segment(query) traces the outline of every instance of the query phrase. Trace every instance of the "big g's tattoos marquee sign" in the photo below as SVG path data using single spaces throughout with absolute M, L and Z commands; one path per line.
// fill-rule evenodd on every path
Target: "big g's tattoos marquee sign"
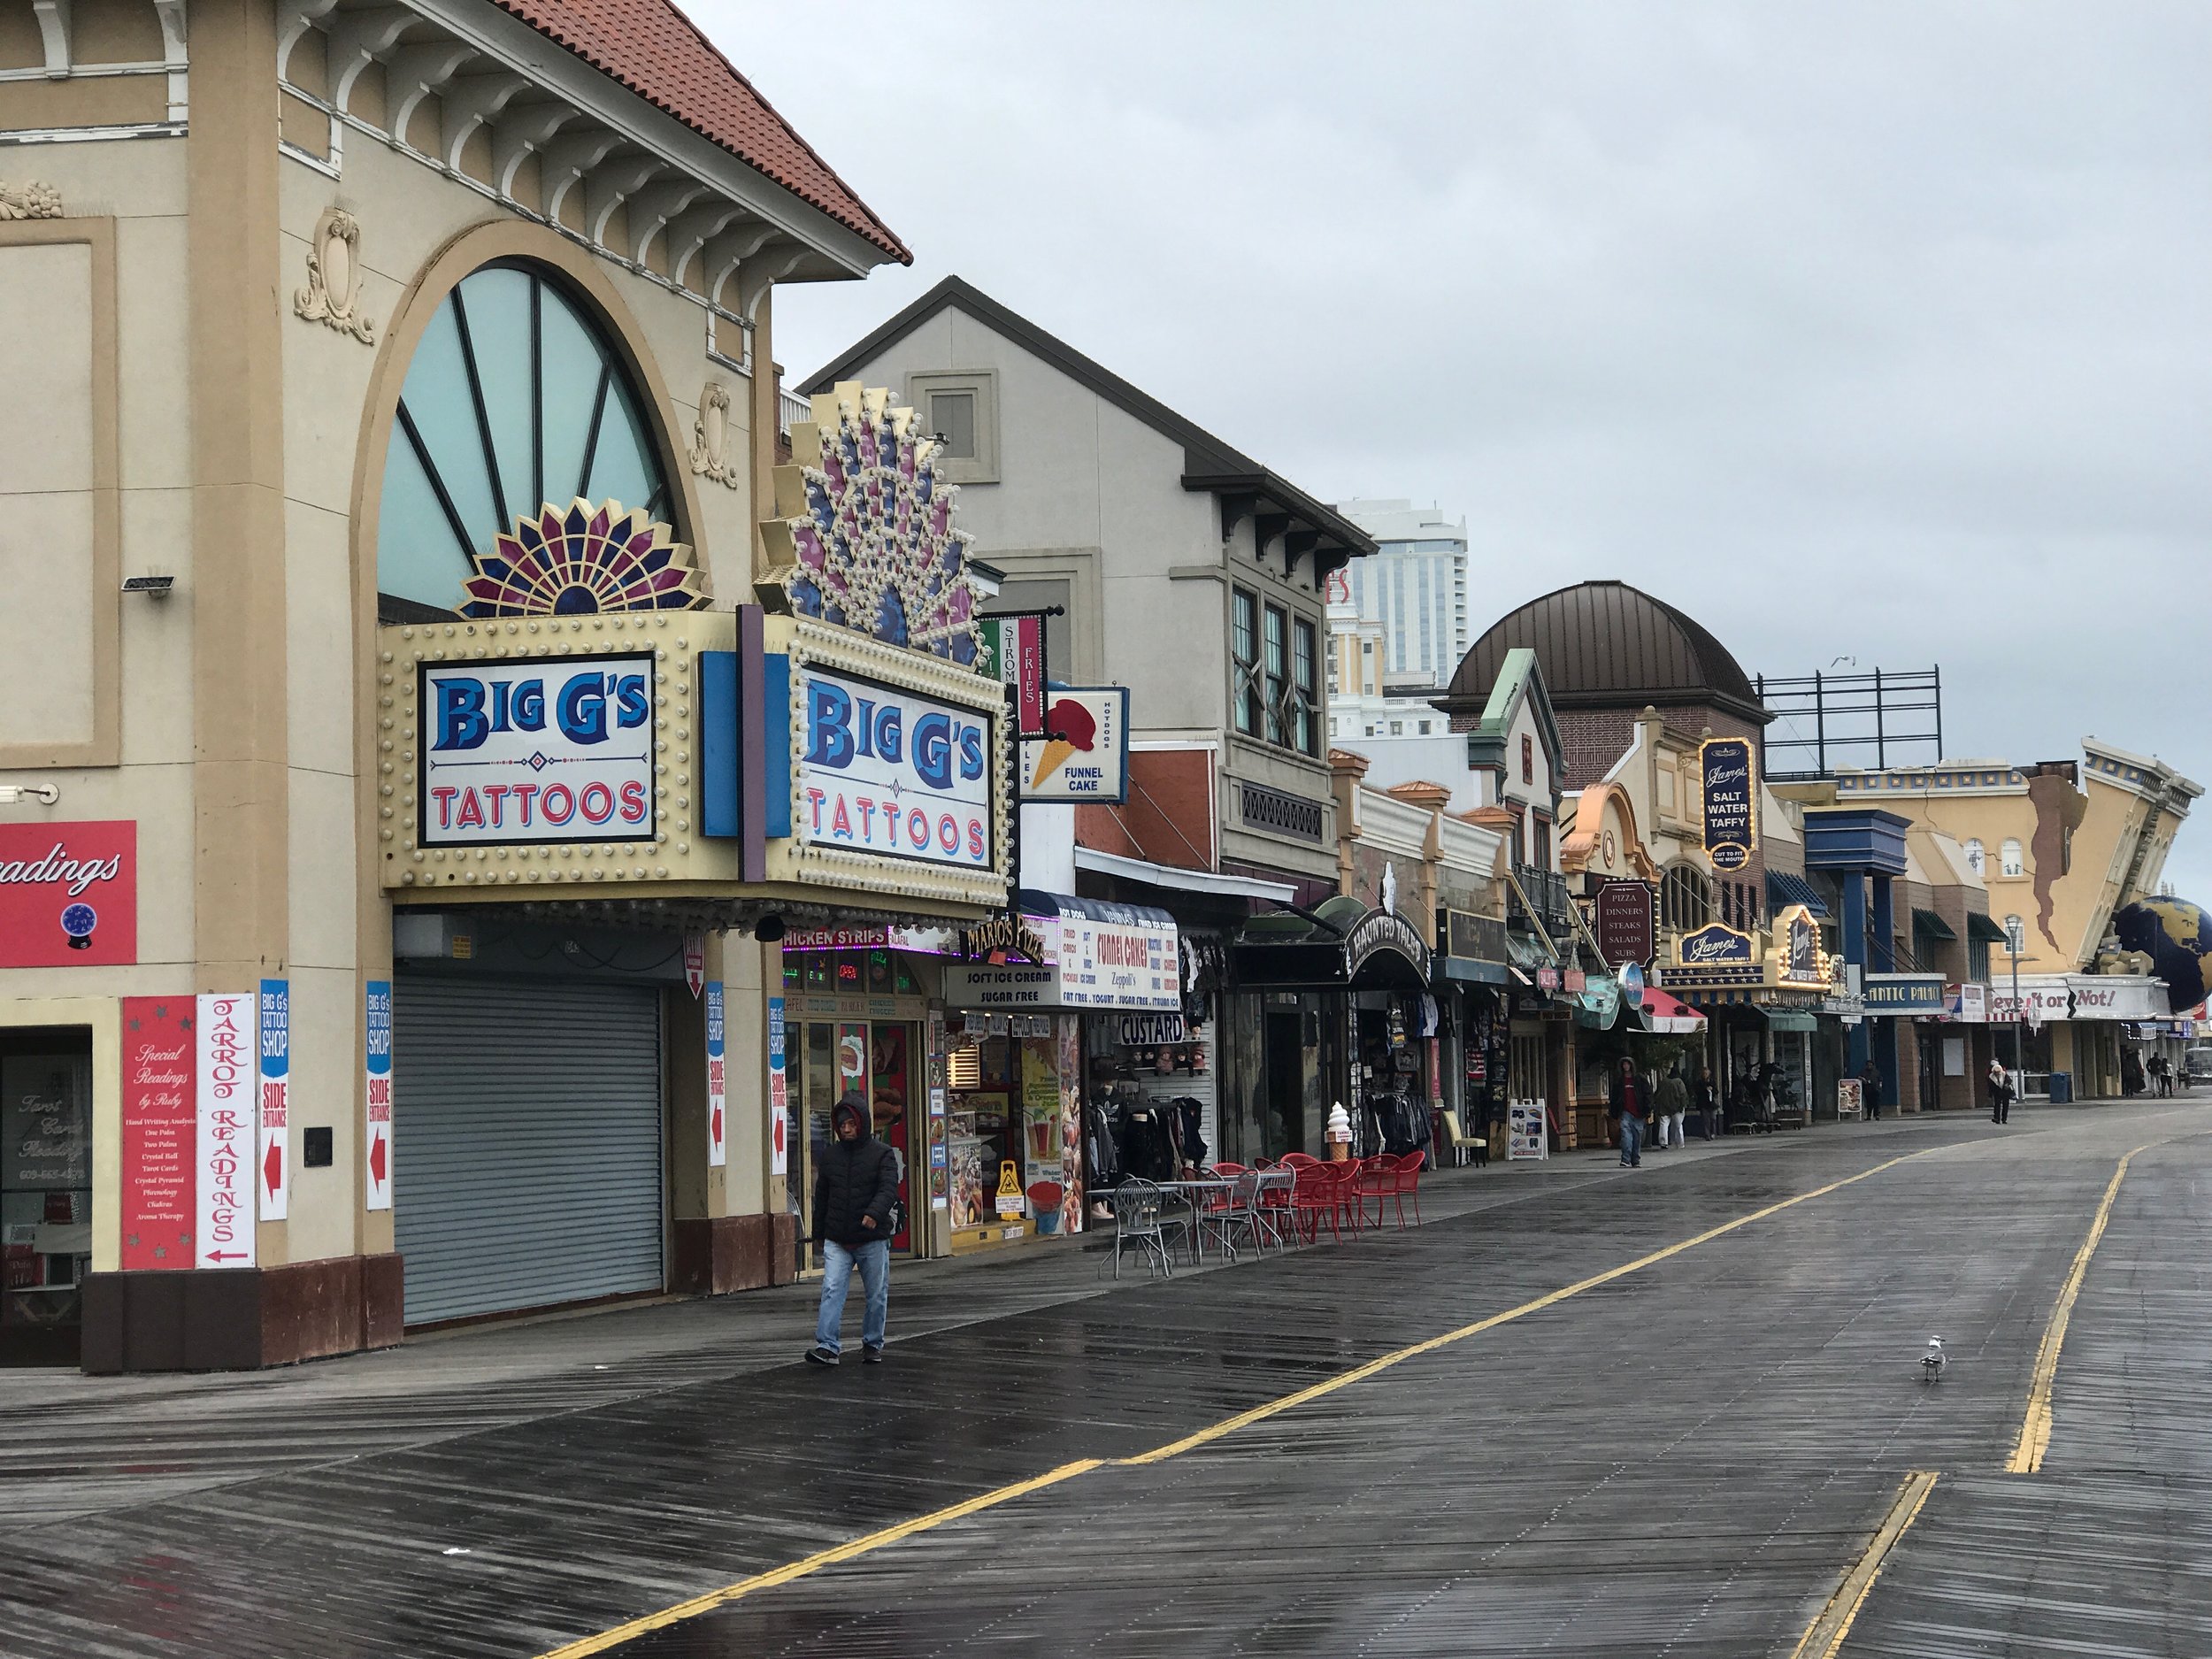
M 627 653 L 580 659 L 422 664 L 419 844 L 426 848 L 582 841 L 649 841 L 654 838 L 654 660 L 650 653 Z
M 795 835 L 802 842 L 970 870 L 989 870 L 994 849 L 993 772 L 995 758 L 991 717 L 977 709 L 807 664 L 797 672 L 794 689 L 801 740 L 796 757 Z

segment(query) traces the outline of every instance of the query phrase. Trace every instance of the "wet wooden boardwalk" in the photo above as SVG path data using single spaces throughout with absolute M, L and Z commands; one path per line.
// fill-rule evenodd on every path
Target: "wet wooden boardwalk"
M 255 1379 L 0 1381 L 0 1652 L 13 1655 L 534 1655 L 1079 1460 L 1137 1457 L 1301 1388 L 1847 1178 L 1873 1174 L 1159 1462 L 1102 1465 L 611 1647 L 632 1659 L 785 1655 L 1787 1655 L 1912 1468 L 1946 1474 L 1852 1631 L 1847 1654 L 2203 1653 L 2208 1544 L 2193 1384 L 2202 1372 L 2205 1139 L 2145 1154 L 2075 1311 L 2046 1475 L 2003 1479 L 2043 1322 L 2121 1150 L 2212 1125 L 2212 1110 L 2187 1105 L 2023 1112 L 2008 1133 L 1970 1117 L 1831 1128 L 1615 1173 L 1587 1161 L 1440 1186 L 1425 1229 L 1100 1294 L 1091 1260 L 1068 1251 L 900 1279 L 890 1365 L 824 1372 L 794 1363 L 808 1323 L 804 1296 L 783 1292 L 482 1335 Z M 2038 1586 L 2137 1644 L 2023 1646 L 2041 1625 L 2001 1609 Z M 1922 1385 L 1916 1355 L 1939 1331 L 1955 1359 L 1943 1384 Z

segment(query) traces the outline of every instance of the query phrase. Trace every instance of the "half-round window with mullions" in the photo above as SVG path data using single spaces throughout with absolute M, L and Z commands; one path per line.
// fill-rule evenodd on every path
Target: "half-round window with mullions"
M 601 330 L 553 281 L 526 264 L 498 264 L 473 272 L 449 293 L 424 332 L 407 372 L 388 442 L 378 529 L 378 587 L 387 611 L 421 607 L 480 617 L 688 608 L 700 603 L 695 572 L 670 526 L 673 493 L 646 423 L 647 404 Z

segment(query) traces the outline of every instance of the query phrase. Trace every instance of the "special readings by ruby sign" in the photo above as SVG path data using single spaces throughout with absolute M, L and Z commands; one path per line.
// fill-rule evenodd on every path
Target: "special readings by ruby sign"
M 100 966 L 133 964 L 136 962 L 135 822 L 125 821 L 0 823 L 0 968 Z

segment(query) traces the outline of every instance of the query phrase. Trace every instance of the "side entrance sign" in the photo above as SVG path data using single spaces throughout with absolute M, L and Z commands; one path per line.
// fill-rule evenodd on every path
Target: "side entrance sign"
M 724 982 L 710 980 L 704 986 L 706 1034 L 708 1129 L 708 1162 L 710 1168 L 726 1166 L 726 1007 Z
M 259 1217 L 265 1220 L 280 1220 L 288 1217 L 289 1164 L 288 1150 L 289 994 L 288 979 L 263 979 L 259 994 L 258 1095 L 259 1128 L 255 1167 L 259 1182 Z
M 390 981 L 372 979 L 365 984 L 365 1135 L 364 1202 L 368 1210 L 388 1210 L 391 1207 L 393 1076 L 393 994 Z

